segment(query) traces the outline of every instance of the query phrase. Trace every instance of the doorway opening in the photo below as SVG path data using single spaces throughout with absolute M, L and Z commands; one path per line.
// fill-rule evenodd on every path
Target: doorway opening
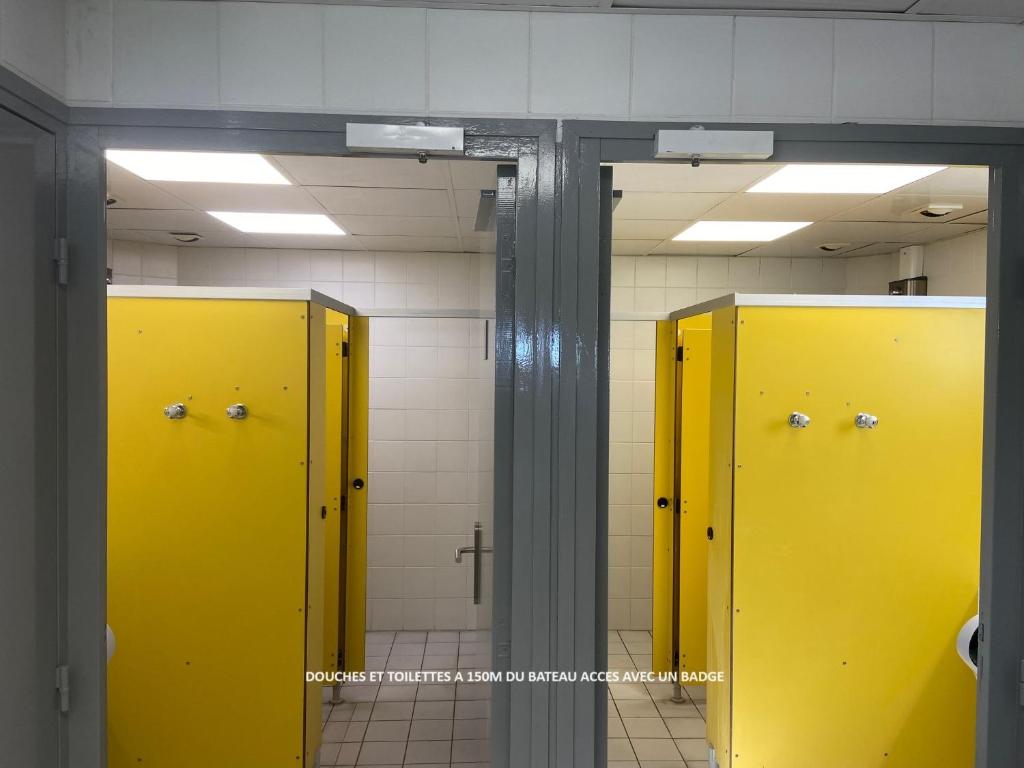
M 608 559 L 609 669 L 624 672 L 724 673 L 721 681 L 614 683 L 609 686 L 608 760 L 626 766 L 659 759 L 689 766 L 739 766 L 747 759 L 791 765 L 889 759 L 921 760 L 923 740 L 942 747 L 945 761 L 973 765 L 975 688 L 970 646 L 978 610 L 981 504 L 981 433 L 989 175 L 987 167 L 822 166 L 776 163 L 618 164 L 613 164 Z M 916 505 L 892 486 L 905 470 L 935 489 L 955 475 L 957 485 L 938 494 L 947 530 L 905 511 Z M 880 436 L 883 425 L 912 441 L 930 431 L 932 445 L 956 445 L 961 453 L 929 458 L 926 446 L 906 444 L 881 465 L 863 444 L 842 455 L 857 437 Z M 862 406 L 874 424 L 839 429 L 827 409 L 854 407 L 855 394 L 892 404 L 887 418 Z M 829 435 L 809 458 L 787 452 L 811 432 L 786 425 L 792 412 L 828 423 Z M 935 412 L 910 425 L 921 389 L 965 416 L 944 426 Z M 887 629 L 911 620 L 908 599 L 944 617 L 942 626 L 924 620 L 900 631 L 906 645 L 885 644 Z M 757 402 L 796 387 L 803 397 L 775 423 L 757 410 Z M 904 336 L 900 355 L 879 347 L 866 356 L 863 328 L 873 324 L 891 340 Z M 870 733 L 855 753 L 813 715 Z M 856 562 L 874 548 L 872 575 L 891 570 L 892 586 L 872 588 Z M 807 340 L 837 310 L 844 324 L 815 351 Z M 791 310 L 793 315 L 758 342 L 753 328 Z M 893 665 L 901 686 L 882 691 L 878 664 Z M 941 712 L 922 703 L 922 690 L 947 690 Z M 875 710 L 879 697 L 902 701 L 900 713 Z M 804 404 L 820 392 L 829 403 L 811 415 Z M 928 363 L 909 367 L 911 337 Z M 851 473 L 816 487 L 838 465 Z M 876 665 L 854 673 L 857 653 Z M 803 751 L 809 729 L 816 732 L 814 751 Z M 744 354 L 764 356 L 762 368 L 751 367 Z M 771 526 L 756 516 L 766 508 L 774 510 Z M 874 519 L 884 509 L 900 526 Z M 830 520 L 848 532 L 841 538 L 826 523 Z M 908 661 L 916 654 L 929 662 L 918 668 Z M 833 681 L 831 661 L 847 682 Z M 718 369 L 731 360 L 729 377 Z
M 215 171 L 228 154 L 212 153 L 195 166 L 195 153 L 125 152 L 108 152 L 108 276 L 112 301 L 134 299 L 163 314 L 169 304 L 203 303 L 206 308 L 302 303 L 310 321 L 319 313 L 329 318 L 321 340 L 308 337 L 308 392 L 316 390 L 312 347 L 322 347 L 327 372 L 335 355 L 340 386 L 326 385 L 324 441 L 337 443 L 322 454 L 326 474 L 338 474 L 336 492 L 326 491 L 294 561 L 302 561 L 306 596 L 318 580 L 329 584 L 322 607 L 307 603 L 305 672 L 332 671 L 330 620 L 325 624 L 323 663 L 308 649 L 316 612 L 329 616 L 333 593 L 338 598 L 334 669 L 354 674 L 336 687 L 315 677 L 316 707 L 297 702 L 307 733 L 283 732 L 235 689 L 204 726 L 212 749 L 204 749 L 204 760 L 261 761 L 271 749 L 307 765 L 473 764 L 490 761 L 490 684 L 469 681 L 470 673 L 492 669 L 496 286 L 496 242 L 501 228 L 515 225 L 499 212 L 501 196 L 516 188 L 498 180 L 514 176 L 514 167 L 484 161 L 235 154 L 232 162 L 266 178 L 217 179 Z M 219 316 L 206 318 L 235 328 L 199 365 L 195 351 L 216 329 L 165 322 L 173 343 L 156 356 L 197 366 L 197 376 L 234 358 L 216 351 L 222 342 L 244 348 L 254 376 L 267 375 L 285 354 L 272 345 L 278 322 Z M 139 683 L 129 677 L 111 685 L 110 751 L 112 767 L 163 754 L 160 734 L 122 728 L 115 691 Z M 190 573 L 188 557 L 200 557 L 200 549 L 151 548 L 146 563 L 132 558 L 130 537 L 121 548 L 131 562 L 169 583 Z M 213 605 L 197 582 L 183 617 L 214 615 L 234 631 L 247 624 L 228 598 Z M 242 636 L 200 632 L 194 640 L 197 649 L 274 636 L 277 626 L 249 624 Z M 337 553 L 327 550 L 318 566 L 312 529 L 337 512 Z M 111 628 L 116 644 L 108 678 L 138 640 L 119 632 L 117 613 L 111 605 Z M 111 455 L 110 488 L 135 473 L 133 452 Z M 173 674 L 194 673 L 192 659 L 152 639 Z M 248 723 L 252 738 L 224 740 L 216 736 L 218 718 Z M 208 573 L 231 572 L 232 560 L 215 542 L 206 550 Z M 280 505 L 257 500 L 243 513 L 258 531 L 260 518 L 282 513 Z M 251 468 L 240 464 L 221 478 L 230 509 L 231 484 L 248 482 Z M 110 399 L 140 390 L 129 357 L 123 357 L 124 383 Z M 181 747 L 191 749 L 172 715 L 149 711 L 145 720 L 175 728 Z M 143 512 L 147 482 L 142 482 L 128 515 Z M 114 567 L 109 581 L 135 582 L 138 573 Z M 149 694 L 136 700 L 136 710 L 164 706 Z M 321 441 L 310 410 L 308 446 Z M 271 555 L 286 544 L 258 537 Z M 178 710 L 197 720 L 184 692 Z M 267 440 L 283 438 L 272 415 Z M 194 524 L 217 511 L 202 509 L 200 515 L 182 515 Z M 200 509 L 206 494 L 193 491 L 189 498 Z M 318 455 L 312 450 L 307 459 L 311 479 Z M 190 482 L 173 474 L 168 490 Z M 123 427 L 131 435 L 137 421 L 126 417 Z M 248 419 L 260 421 L 259 409 L 249 408 Z M 154 417 L 163 428 L 168 417 L 157 411 Z M 126 561 L 113 551 L 110 563 Z M 239 755 L 239 740 L 251 754 Z M 198 531 L 178 530 L 187 539 Z

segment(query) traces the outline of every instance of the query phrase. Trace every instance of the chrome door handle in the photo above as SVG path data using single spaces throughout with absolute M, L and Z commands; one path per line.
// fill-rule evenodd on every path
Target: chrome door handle
M 461 564 L 465 553 L 472 553 L 474 557 L 474 604 L 480 605 L 481 601 L 482 573 L 482 554 L 493 553 L 493 548 L 482 546 L 482 527 L 480 523 L 476 522 L 473 529 L 474 541 L 473 546 L 466 546 L 455 548 L 455 562 Z

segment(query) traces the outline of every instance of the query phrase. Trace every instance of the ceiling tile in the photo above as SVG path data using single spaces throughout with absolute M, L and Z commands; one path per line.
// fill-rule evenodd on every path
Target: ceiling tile
M 366 216 L 348 214 L 335 216 L 339 223 L 347 233 L 357 235 L 386 236 L 431 236 L 452 237 L 456 235 L 454 220 L 448 217 L 406 216 Z
M 135 229 L 125 230 L 109 228 L 107 232 L 108 239 L 135 242 L 157 243 L 172 246 L 221 247 L 245 247 L 245 238 L 240 232 L 228 231 L 210 231 L 202 233 L 202 239 L 194 244 L 184 244 L 174 239 L 167 231 L 159 230 L 141 230 Z
M 984 225 L 955 223 L 944 223 L 942 224 L 932 224 L 916 230 L 908 235 L 910 241 L 919 244 L 930 243 L 962 236 L 985 228 Z
M 615 206 L 613 215 L 614 219 L 646 219 L 693 220 L 699 218 L 716 205 L 727 198 L 729 194 L 719 193 L 624 192 L 620 202 Z
M 776 164 L 738 164 L 705 162 L 695 169 L 688 163 L 625 163 L 613 164 L 613 185 L 615 189 L 637 192 L 738 192 L 743 191 L 781 166 Z
M 844 256 L 852 258 L 866 256 L 872 256 L 897 253 L 907 243 L 895 242 L 879 242 L 846 253 Z
M 757 243 L 745 242 L 732 243 L 728 242 L 709 242 L 705 243 L 681 241 L 666 240 L 653 250 L 652 254 L 677 254 L 715 256 L 734 256 L 742 254 L 757 246 Z
M 475 253 L 494 253 L 496 250 L 496 240 L 492 232 L 491 236 L 485 235 L 463 235 L 461 239 L 463 244 L 463 251 Z
M 449 162 L 453 188 L 457 190 L 470 190 L 495 189 L 497 182 L 497 164 L 483 161 L 453 160 Z
M 432 237 L 400 237 L 364 236 L 356 238 L 366 250 L 375 251 L 430 252 L 457 252 L 461 251 L 458 238 Z
M 912 241 L 909 236 L 921 227 L 914 223 L 874 222 L 830 222 L 826 221 L 813 224 L 790 235 L 786 239 L 792 242 L 806 242 L 816 244 L 846 242 L 873 242 L 882 241 L 907 243 Z
M 455 192 L 455 201 L 457 213 L 460 219 L 471 219 L 475 221 L 481 200 L 480 189 L 475 188 L 471 189 L 457 189 Z
M 246 247 L 253 248 L 258 248 L 316 250 L 365 250 L 357 237 L 346 236 L 302 235 L 286 234 L 244 234 Z
M 819 221 L 869 201 L 872 196 L 836 194 L 821 195 L 805 194 L 736 194 L 706 213 L 703 218 L 710 220 L 729 221 Z
M 612 255 L 646 255 L 650 253 L 662 243 L 664 239 L 620 239 L 612 241 Z
M 307 186 L 370 187 L 383 187 L 421 189 L 446 189 L 448 185 L 448 174 L 447 161 L 437 160 L 421 163 L 412 159 L 334 157 L 277 155 L 273 157 L 298 184 Z
M 117 202 L 110 208 L 123 207 L 153 209 L 180 209 L 188 206 L 183 201 L 166 192 L 117 165 L 107 162 L 107 184 L 108 196 L 116 198 Z
M 693 221 L 665 219 L 648 220 L 644 219 L 618 219 L 613 221 L 612 234 L 613 240 L 646 239 L 653 239 L 662 240 L 673 237 L 683 231 Z
M 987 209 L 973 214 L 956 219 L 955 223 L 981 224 L 986 226 L 989 222 L 989 213 Z
M 414 216 L 451 216 L 451 208 L 447 191 L 438 190 L 414 189 L 368 188 L 310 186 L 306 188 L 329 212 L 341 214 Z
M 158 187 L 202 211 L 282 212 L 297 213 L 324 213 L 322 209 L 311 195 L 302 187 L 290 186 L 177 182 L 160 182 Z
M 113 229 L 126 230 L 135 229 L 201 233 L 226 231 L 232 229 L 224 223 L 204 212 L 192 210 L 157 210 L 112 208 L 107 210 L 107 226 Z
M 837 251 L 825 251 L 820 248 L 820 244 L 804 242 L 793 242 L 786 240 L 781 240 L 761 245 L 745 253 L 744 256 L 751 256 L 781 258 L 808 258 L 812 257 L 823 258 L 834 256 L 843 256 L 857 249 L 870 244 L 865 242 L 848 244 Z
M 896 190 L 900 194 L 914 194 L 937 195 L 943 194 L 987 197 L 989 188 L 989 169 L 985 167 L 952 167 Z
M 963 206 L 961 210 L 950 213 L 946 220 L 952 221 L 987 209 L 987 197 L 978 197 L 958 195 L 899 194 L 891 193 L 876 198 L 864 204 L 845 211 L 832 217 L 833 221 L 892 221 L 915 222 L 923 224 L 936 222 L 921 215 L 920 209 L 930 204 L 959 204 Z

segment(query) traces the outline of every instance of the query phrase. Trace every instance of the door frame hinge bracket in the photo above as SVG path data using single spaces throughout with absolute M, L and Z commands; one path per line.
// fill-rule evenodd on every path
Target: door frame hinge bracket
M 1019 703 L 1022 708 L 1024 708 L 1024 659 L 1021 659 L 1019 667 L 1019 679 L 1018 683 L 1019 697 Z
M 67 286 L 69 279 L 69 266 L 68 243 L 67 238 L 60 237 L 55 240 L 54 262 L 55 264 L 55 275 L 57 284 L 61 286 Z
M 349 341 L 341 341 L 341 357 L 345 358 L 349 357 Z
M 69 712 L 70 706 L 70 671 L 68 665 L 59 665 L 55 671 L 55 687 L 58 692 L 58 706 L 59 712 L 64 713 Z

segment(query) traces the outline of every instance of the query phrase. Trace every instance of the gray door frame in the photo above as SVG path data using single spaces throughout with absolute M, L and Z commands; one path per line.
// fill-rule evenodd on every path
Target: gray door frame
M 547 646 L 546 624 L 530 621 L 553 611 L 541 580 L 547 566 L 546 540 L 534 538 L 532 521 L 551 519 L 550 478 L 556 471 L 550 424 L 557 420 L 551 409 L 552 360 L 545 339 L 554 325 L 556 307 L 552 290 L 554 257 L 555 125 L 552 121 L 452 119 L 169 110 L 83 109 L 70 110 L 68 224 L 73 270 L 72 290 L 82 297 L 71 323 L 82 364 L 69 392 L 70 408 L 87 410 L 90 416 L 77 444 L 92 447 L 87 455 L 76 456 L 89 472 L 69 504 L 75 524 L 69 555 L 69 592 L 76 609 L 69 622 L 73 668 L 76 672 L 76 702 L 70 714 L 72 767 L 101 768 L 105 765 L 105 663 L 102 659 L 105 606 L 105 279 L 106 259 L 104 150 L 111 147 L 335 155 L 350 155 L 345 140 L 346 122 L 447 125 L 465 128 L 466 158 L 515 162 L 514 239 L 504 250 L 508 269 L 499 273 L 498 323 L 504 323 L 512 343 L 497 350 L 509 358 L 496 360 L 496 414 L 507 417 L 496 428 L 495 463 L 496 481 L 503 467 L 513 492 L 495 496 L 494 669 L 545 667 L 546 661 L 536 661 L 536 650 Z M 527 766 L 514 733 L 529 733 L 537 722 L 530 697 L 520 701 L 506 684 L 494 686 L 492 751 L 494 766 Z M 510 436 L 501 440 L 503 426 Z
M 69 293 L 57 280 L 57 269 L 53 269 L 52 288 L 37 283 L 23 288 L 36 294 L 26 300 L 37 307 L 35 327 L 19 329 L 25 336 L 27 360 L 0 361 L 0 366 L 11 364 L 32 369 L 36 377 L 35 436 L 34 446 L 35 460 L 53 460 L 48 487 L 40 486 L 32 506 L 0 506 L 0 515 L 8 518 L 4 523 L 25 526 L 41 537 L 34 552 L 25 553 L 29 558 L 46 550 L 43 537 L 50 537 L 55 569 L 37 573 L 35 594 L 18 596 L 36 601 L 30 612 L 40 616 L 48 614 L 56 629 L 56 646 L 52 649 L 54 666 L 67 664 L 67 647 L 63 630 L 68 608 L 64 575 L 61 569 L 66 549 L 66 522 L 69 473 L 66 458 L 67 423 L 68 415 L 66 406 L 67 352 L 65 342 Z M 50 261 L 55 253 L 56 239 L 65 236 L 65 157 L 67 107 L 0 66 L 0 108 L 49 135 L 54 155 L 36 168 L 36 182 L 20 192 L 40 204 L 50 206 L 46 230 L 38 229 L 32 233 L 38 247 L 33 253 L 3 252 L 5 259 L 27 258 Z M 67 719 L 58 713 L 56 686 L 51 691 L 55 703 L 52 719 L 35 724 L 39 731 L 30 737 L 55 752 L 59 761 L 67 756 Z M 49 265 L 4 263 L 6 280 L 15 272 L 43 271 Z M 32 614 L 14 617 L 13 631 L 31 634 L 35 627 L 21 627 L 16 621 Z M 31 585 L 7 583 L 3 588 L 21 590 Z M 36 666 L 34 659 L 18 659 L 15 664 Z M 50 582 L 45 603 L 42 593 L 44 580 Z M 32 407 L 32 403 L 16 403 L 13 408 Z M 53 243 L 38 242 L 39 238 L 55 238 Z M 47 691 L 39 691 L 40 699 L 45 701 Z M 58 597 L 52 605 L 53 586 Z M 33 449 L 33 444 L 25 444 L 26 451 Z
M 891 162 L 954 165 L 986 165 L 990 167 L 990 214 L 987 287 L 981 597 L 982 637 L 980 647 L 976 765 L 980 768 L 1009 768 L 1024 765 L 1024 470 L 1024 246 L 1024 130 L 1001 128 L 843 125 L 703 124 L 710 130 L 775 130 L 775 162 Z M 681 162 L 654 159 L 656 130 L 692 128 L 694 123 L 567 121 L 563 124 L 559 246 L 562 263 L 573 262 L 580 272 L 601 271 L 599 237 L 610 211 L 602 220 L 601 164 L 617 162 Z M 557 513 L 575 527 L 576 552 L 569 541 L 559 555 L 574 562 L 578 577 L 600 585 L 607 568 L 607 538 L 596 534 L 606 529 L 607 505 L 598 506 L 596 518 L 581 504 L 560 506 Z M 577 643 L 583 655 L 605 657 L 599 642 L 591 649 L 589 628 L 600 625 L 607 612 L 607 595 L 597 595 L 596 605 L 589 594 L 575 603 Z M 594 322 L 595 314 L 583 305 L 595 299 L 581 294 L 575 337 L 607 350 L 608 321 Z M 592 414 L 600 391 L 593 375 L 577 384 L 576 415 L 580 420 Z M 602 742 L 604 707 L 595 707 L 594 742 Z M 596 464 L 586 481 L 608 482 Z M 596 362 L 602 371 L 608 370 L 607 352 Z M 585 545 L 596 538 L 596 553 Z M 607 423 L 606 408 L 596 416 Z M 604 756 L 592 765 L 604 766 Z M 601 703 L 603 688 L 595 693 Z M 573 308 L 563 303 L 563 313 Z

